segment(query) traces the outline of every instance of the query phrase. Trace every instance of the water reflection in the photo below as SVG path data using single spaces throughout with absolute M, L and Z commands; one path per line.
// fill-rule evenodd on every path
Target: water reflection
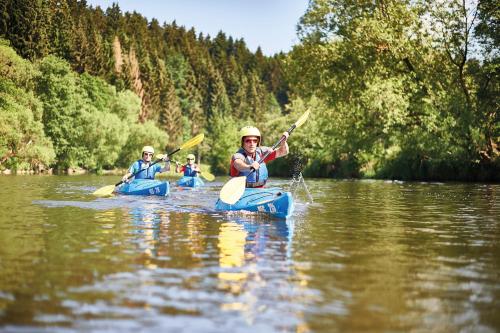
M 123 229 L 127 235 L 122 241 L 114 244 L 121 246 L 126 254 L 134 256 L 129 269 L 115 272 L 76 287 L 72 287 L 62 304 L 76 318 L 75 325 L 82 329 L 102 329 L 110 315 L 117 318 L 125 317 L 147 322 L 160 328 L 174 328 L 182 322 L 182 326 L 197 330 L 201 328 L 216 331 L 225 326 L 233 331 L 239 326 L 243 332 L 262 320 L 262 331 L 273 331 L 280 327 L 293 330 L 303 322 L 299 317 L 300 311 L 291 311 L 289 321 L 284 324 L 276 314 L 286 310 L 294 296 L 287 281 L 294 275 L 289 263 L 293 232 L 293 221 L 260 221 L 254 218 L 223 219 L 199 214 L 178 213 L 159 209 L 156 205 L 146 206 L 141 208 L 135 207 L 125 212 L 127 226 Z M 92 318 L 92 323 L 84 322 L 83 318 Z M 190 315 L 189 321 L 178 317 Z M 212 322 L 206 327 L 207 318 Z
M 292 279 L 294 274 L 288 261 L 291 251 L 294 220 L 271 220 L 264 223 L 250 219 L 239 218 L 220 223 L 219 229 L 219 267 L 217 288 L 234 296 L 221 304 L 221 311 L 233 313 L 237 312 L 248 324 L 253 325 L 263 318 L 267 318 L 273 311 L 270 306 L 278 308 L 286 306 L 280 301 L 276 301 L 275 297 L 289 299 L 293 296 L 289 293 L 292 288 L 282 282 Z M 295 330 L 298 325 L 305 325 L 297 316 L 300 312 L 290 315 L 289 324 L 280 323 L 276 318 L 267 320 L 268 328 L 282 326 Z

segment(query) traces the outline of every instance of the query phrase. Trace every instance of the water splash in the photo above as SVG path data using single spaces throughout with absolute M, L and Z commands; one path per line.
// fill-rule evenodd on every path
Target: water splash
M 298 156 L 300 157 L 295 158 L 294 163 L 292 169 L 293 172 L 291 181 L 289 185 L 290 191 L 295 198 L 297 192 L 301 188 L 307 197 L 307 203 L 309 204 L 314 202 L 311 194 L 306 184 L 301 171 L 303 170 L 304 164 L 302 157 Z

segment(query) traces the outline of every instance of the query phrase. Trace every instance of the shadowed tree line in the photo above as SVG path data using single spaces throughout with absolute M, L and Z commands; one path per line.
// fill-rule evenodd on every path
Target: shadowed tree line
M 216 173 L 226 174 L 231 153 L 238 147 L 237 129 L 247 123 L 261 127 L 265 143 L 270 144 L 309 107 L 313 113 L 306 126 L 291 138 L 291 157 L 271 163 L 272 174 L 288 175 L 297 159 L 303 164 L 307 175 L 333 177 L 377 177 L 407 179 L 499 180 L 499 110 L 499 11 L 494 1 L 465 2 L 459 1 L 376 1 L 312 0 L 297 27 L 301 41 L 289 53 L 266 57 L 260 49 L 251 53 L 242 39 L 234 39 L 220 32 L 214 37 L 197 33 L 173 22 L 160 24 L 156 19 L 149 20 L 137 13 L 123 13 L 116 4 L 105 10 L 88 6 L 85 1 L 65 0 L 0 0 L 0 85 L 0 160 L 2 168 L 31 169 L 80 167 L 96 170 L 126 166 L 139 155 L 141 145 L 152 144 L 161 149 L 170 149 L 203 130 L 208 137 L 198 152 Z

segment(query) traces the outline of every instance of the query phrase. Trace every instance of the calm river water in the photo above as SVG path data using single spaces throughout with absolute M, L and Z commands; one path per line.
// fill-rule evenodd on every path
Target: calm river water
M 96 199 L 91 194 L 96 188 L 118 182 L 119 176 L 2 176 L 0 184 L 0 332 L 287 332 L 499 332 L 500 326 L 500 184 L 454 184 L 406 182 L 306 180 L 315 203 L 307 204 L 305 192 L 299 188 L 295 193 L 296 211 L 292 220 L 276 220 L 249 214 L 226 215 L 214 211 L 213 206 L 225 178 L 221 178 L 201 189 L 174 189 L 166 198 L 120 196 Z M 278 180 L 271 183 L 287 188 L 288 180 Z

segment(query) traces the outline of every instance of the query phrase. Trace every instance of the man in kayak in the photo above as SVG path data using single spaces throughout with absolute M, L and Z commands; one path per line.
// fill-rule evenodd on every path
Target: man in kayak
M 122 177 L 122 181 L 126 182 L 129 181 L 129 177 L 133 174 L 138 173 L 133 177 L 136 179 L 154 179 L 156 173 L 166 172 L 170 170 L 170 162 L 167 154 L 163 155 L 162 159 L 165 163 L 164 167 L 158 164 L 151 166 L 154 153 L 154 148 L 150 146 L 144 146 L 142 150 L 142 158 L 133 163 L 130 167 L 127 174 Z
M 201 171 L 200 167 L 195 163 L 195 156 L 192 154 L 188 154 L 187 157 L 187 163 L 184 165 L 179 164 L 181 163 L 176 162 L 176 172 L 178 173 L 183 172 L 184 176 L 191 177 L 197 177 L 198 175 Z
M 264 186 L 268 178 L 268 173 L 266 163 L 283 156 L 287 155 L 289 151 L 287 140 L 289 133 L 284 131 L 283 135 L 285 136 L 284 144 L 269 154 L 262 163 L 258 163 L 262 156 L 268 152 L 272 148 L 261 146 L 261 136 L 260 132 L 256 127 L 250 126 L 245 126 L 240 130 L 241 148 L 232 156 L 230 170 L 230 174 L 232 177 L 247 176 L 246 185 L 247 188 L 258 188 Z M 255 172 L 251 172 L 252 168 L 256 170 Z

